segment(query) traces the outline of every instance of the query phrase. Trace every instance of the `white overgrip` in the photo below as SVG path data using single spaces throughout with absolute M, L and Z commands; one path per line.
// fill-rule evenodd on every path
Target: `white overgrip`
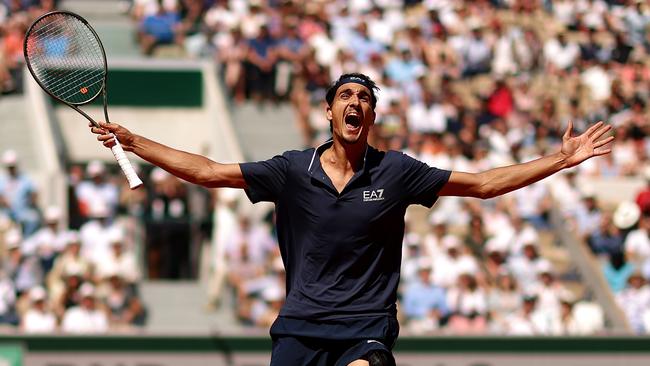
M 121 145 L 114 134 L 113 136 L 115 144 L 111 149 L 112 152 L 119 165 L 127 179 L 128 182 L 131 189 L 135 189 L 142 185 L 143 183 L 136 173 L 133 167 L 127 157 Z

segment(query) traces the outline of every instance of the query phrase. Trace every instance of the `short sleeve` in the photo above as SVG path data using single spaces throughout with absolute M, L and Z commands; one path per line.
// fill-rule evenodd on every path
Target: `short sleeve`
M 407 195 L 410 204 L 419 204 L 429 208 L 433 206 L 438 197 L 439 192 L 449 179 L 451 171 L 434 168 L 405 154 L 401 154 L 402 158 L 402 179 Z
M 285 185 L 289 163 L 286 152 L 284 155 L 279 155 L 265 161 L 246 163 L 241 163 L 240 166 L 244 179 L 247 185 L 246 193 L 251 201 L 255 203 L 263 201 L 276 202 Z

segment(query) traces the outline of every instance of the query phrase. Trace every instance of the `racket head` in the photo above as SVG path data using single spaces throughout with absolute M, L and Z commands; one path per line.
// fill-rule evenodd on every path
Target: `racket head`
M 23 49 L 27 67 L 39 86 L 51 96 L 60 101 L 72 106 L 84 105 L 91 102 L 104 92 L 107 75 L 107 65 L 105 52 L 102 44 L 97 34 L 85 19 L 79 15 L 68 11 L 54 11 L 45 14 L 35 20 L 28 30 L 24 40 Z

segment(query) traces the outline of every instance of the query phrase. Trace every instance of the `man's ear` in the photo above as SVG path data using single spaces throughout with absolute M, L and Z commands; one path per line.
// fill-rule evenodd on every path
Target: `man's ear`
M 331 107 L 328 106 L 326 109 L 326 117 L 328 121 L 332 121 L 333 118 L 332 113 Z

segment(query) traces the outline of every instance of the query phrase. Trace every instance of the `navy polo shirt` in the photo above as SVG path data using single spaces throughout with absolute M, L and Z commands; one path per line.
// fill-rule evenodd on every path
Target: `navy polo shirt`
M 393 151 L 383 152 L 371 147 L 367 148 L 362 167 L 339 194 L 320 164 L 320 154 L 331 145 L 330 141 L 321 146 L 303 151 L 289 151 L 265 161 L 241 164 L 241 170 L 248 187 L 246 192 L 252 202 L 269 201 L 275 203 L 278 239 L 287 275 L 287 298 L 279 318 L 324 322 L 355 318 L 394 317 L 396 313 L 397 288 L 399 283 L 405 211 L 408 205 L 417 203 L 430 208 L 437 199 L 439 191 L 449 179 L 450 171 L 433 168 L 400 152 Z

